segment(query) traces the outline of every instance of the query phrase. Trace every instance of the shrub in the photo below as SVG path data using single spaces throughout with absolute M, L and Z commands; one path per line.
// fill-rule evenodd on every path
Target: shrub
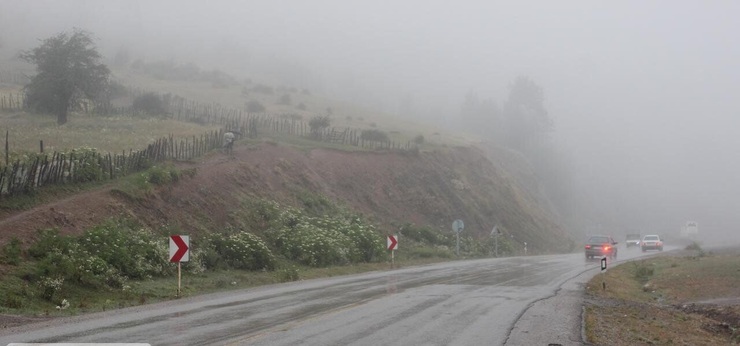
M 417 135 L 413 140 L 414 143 L 418 145 L 423 144 L 425 140 L 424 136 L 420 134 L 421 135 Z
M 254 100 L 247 102 L 246 107 L 247 112 L 254 113 L 261 113 L 266 111 L 265 107 L 259 102 L 255 100 Z
M 277 104 L 282 105 L 290 105 L 292 101 L 290 95 L 286 93 L 280 96 L 277 101 Z
M 21 241 L 17 237 L 13 237 L 8 244 L 5 245 L 2 250 L 2 257 L 0 257 L 0 263 L 10 264 L 11 265 L 17 265 L 20 263 L 22 252 L 21 245 Z
M 164 166 L 158 165 L 150 168 L 145 172 L 148 176 L 147 181 L 155 185 L 163 185 L 179 181 L 181 174 L 175 167 L 171 166 Z
M 272 253 L 264 242 L 258 237 L 250 233 L 242 231 L 238 231 L 237 233 L 229 235 L 217 233 L 212 234 L 207 237 L 208 247 L 212 250 L 208 260 L 208 265 L 214 265 L 221 268 L 224 264 L 231 268 L 237 269 L 254 270 L 270 270 L 274 269 L 275 263 L 275 259 Z M 220 255 L 214 259 L 214 253 Z
M 383 131 L 375 129 L 371 129 L 367 130 L 362 130 L 361 135 L 361 139 L 368 141 L 382 142 L 386 142 L 390 140 L 389 139 L 388 134 Z
M 348 237 L 333 229 L 323 228 L 303 220 L 293 227 L 284 227 L 276 231 L 275 242 L 286 258 L 293 260 L 305 265 L 316 267 L 338 264 L 346 264 L 350 262 L 348 257 L 350 250 L 351 243 Z
M 401 233 L 402 235 L 418 242 L 423 243 L 430 245 L 442 245 L 448 243 L 444 236 L 441 232 L 433 228 L 426 226 L 417 226 L 410 224 L 406 224 L 401 229 Z
M 49 253 L 57 251 L 61 251 L 67 248 L 68 238 L 59 235 L 59 229 L 41 229 L 37 231 L 37 239 L 29 248 L 28 252 L 31 257 L 38 259 L 45 257 Z
M 252 89 L 254 92 L 259 93 L 267 94 L 271 95 L 274 94 L 274 90 L 272 87 L 262 84 L 256 84 Z
M 654 273 L 654 268 L 642 261 L 640 262 L 633 262 L 634 268 L 634 274 L 635 278 L 643 282 L 648 280 Z
M 150 115 L 165 114 L 167 110 L 163 101 L 162 97 L 157 94 L 153 92 L 147 92 L 135 98 L 132 106 L 135 111 Z
M 85 251 L 107 263 L 109 267 L 114 268 L 122 275 L 134 278 L 143 278 L 166 275 L 171 271 L 168 260 L 169 249 L 166 239 L 156 236 L 149 230 L 114 220 L 110 220 L 85 232 L 78 241 Z M 116 273 L 108 272 L 111 276 Z M 104 269 L 99 266 L 99 270 Z
M 309 126 L 311 131 L 314 135 L 318 135 L 322 130 L 329 127 L 331 123 L 330 117 L 327 115 L 317 115 L 309 120 Z
M 275 274 L 278 282 L 290 282 L 299 280 L 299 273 L 298 269 L 294 266 L 278 269 Z

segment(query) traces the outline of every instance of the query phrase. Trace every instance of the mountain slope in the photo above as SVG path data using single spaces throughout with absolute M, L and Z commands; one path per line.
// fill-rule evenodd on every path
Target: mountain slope
M 307 193 L 325 196 L 362 213 L 387 232 L 392 233 L 405 223 L 431 226 L 451 233 L 451 222 L 457 218 L 465 221 L 465 233 L 486 240 L 495 224 L 517 243 L 527 242 L 530 254 L 570 251 L 572 242 L 535 195 L 522 188 L 526 184 L 504 171 L 501 164 L 493 164 L 482 151 L 471 147 L 457 147 L 417 153 L 381 152 L 353 152 L 328 149 L 298 149 L 269 142 L 237 146 L 233 156 L 213 152 L 195 162 L 176 163 L 182 169 L 195 169 L 197 173 L 192 177 L 158 189 L 141 198 L 134 198 L 114 188 L 115 184 L 17 214 L 5 214 L 0 221 L 0 244 L 7 243 L 13 235 L 27 241 L 33 237 L 37 228 L 58 227 L 63 234 L 81 233 L 84 229 L 111 217 L 126 215 L 155 228 L 165 226 L 186 233 L 204 232 L 237 223 L 236 215 L 247 195 L 277 200 L 281 203 L 301 206 L 301 196 Z

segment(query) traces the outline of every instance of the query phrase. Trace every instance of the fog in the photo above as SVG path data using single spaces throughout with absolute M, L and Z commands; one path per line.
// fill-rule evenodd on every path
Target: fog
M 739 242 L 740 208 L 740 104 L 736 98 L 740 85 L 740 2 L 732 1 L 456 1 L 287 1 L 26 1 L 0 0 L 0 59 L 10 59 L 16 50 L 33 48 L 42 39 L 76 26 L 95 33 L 102 53 L 109 58 L 122 48 L 130 51 L 133 59 L 168 59 L 226 71 L 237 76 L 308 88 L 332 98 L 347 100 L 401 117 L 456 127 L 465 93 L 472 92 L 500 103 L 506 98 L 509 84 L 518 76 L 528 76 L 544 89 L 546 107 L 554 125 L 551 136 L 569 170 L 576 201 L 567 201 L 583 212 L 579 233 L 612 232 L 621 236 L 627 228 L 673 236 L 687 220 L 698 221 L 701 233 L 711 241 Z

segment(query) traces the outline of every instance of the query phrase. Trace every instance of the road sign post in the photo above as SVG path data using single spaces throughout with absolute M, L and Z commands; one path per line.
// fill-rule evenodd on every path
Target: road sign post
M 498 258 L 498 238 L 501 232 L 498 229 L 495 225 L 491 232 L 491 236 L 495 237 L 494 238 L 494 253 L 496 258 Z
M 170 262 L 178 262 L 178 282 L 177 297 L 180 297 L 181 293 L 181 262 L 185 262 L 189 261 L 189 236 L 185 235 L 171 235 L 169 242 L 169 253 L 170 257 L 169 258 Z
M 456 232 L 456 254 L 459 258 L 459 238 L 460 232 L 462 232 L 464 228 L 464 224 L 462 220 L 458 219 L 453 222 L 452 227 L 453 231 Z
M 604 290 L 606 289 L 606 285 L 604 276 L 604 272 L 607 268 L 607 260 L 606 256 L 601 259 L 601 265 L 602 289 Z

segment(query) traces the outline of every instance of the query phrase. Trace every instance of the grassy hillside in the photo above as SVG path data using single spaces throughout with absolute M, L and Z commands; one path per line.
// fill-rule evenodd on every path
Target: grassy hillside
M 422 136 L 408 149 L 372 150 L 261 130 L 257 136 L 239 138 L 232 155 L 217 150 L 188 161 L 151 163 L 147 170 L 117 180 L 41 189 L 22 196 L 1 196 L 0 203 L 0 244 L 2 248 L 0 272 L 7 274 L 0 289 L 7 298 L 0 306 L 10 312 L 53 308 L 69 297 L 82 305 L 102 309 L 111 298 L 127 305 L 169 297 L 170 292 L 159 286 L 158 279 L 173 275 L 164 251 L 168 234 L 190 234 L 197 250 L 187 270 L 199 278 L 211 278 L 224 270 L 238 270 L 248 277 L 256 270 L 271 273 L 260 281 L 276 282 L 306 277 L 304 273 L 336 265 L 383 263 L 388 260 L 384 250 L 385 234 L 400 234 L 404 249 L 396 254 L 399 261 L 442 260 L 454 258 L 455 238 L 450 226 L 454 219 L 463 219 L 466 226 L 461 235 L 461 258 L 492 256 L 491 230 L 495 225 L 504 233 L 499 239 L 500 255 L 523 255 L 525 241 L 528 255 L 571 251 L 573 243 L 544 203 L 525 159 L 500 148 L 485 152 L 469 144 L 464 135 L 440 132 L 430 126 L 406 124 L 380 114 L 335 103 L 289 87 L 268 87 L 291 94 L 291 105 L 279 104 L 275 95 L 253 95 L 255 82 L 215 85 L 202 82 L 156 80 L 146 76 L 119 75 L 119 79 L 141 89 L 175 94 L 201 102 L 217 102 L 227 107 L 245 107 L 242 103 L 257 100 L 265 105 L 265 112 L 280 115 L 285 111 L 306 122 L 315 109 L 332 109 L 332 126 L 379 130 L 400 143 Z M 53 117 L 13 111 L 0 113 L 14 160 L 35 154 L 42 139 L 47 151 L 66 151 L 85 146 L 112 152 L 139 150 L 159 136 L 190 137 L 215 128 L 213 124 L 176 121 L 166 116 L 71 114 L 68 125 L 56 126 Z M 126 242 L 131 232 L 151 248 L 123 243 L 119 246 L 133 252 L 109 258 L 94 252 L 106 245 L 90 240 L 103 234 Z M 227 284 L 213 286 L 203 279 L 191 293 L 231 287 Z M 69 270 L 84 260 L 93 276 L 85 276 Z M 140 258 L 132 263 L 117 263 L 112 258 Z M 107 293 L 89 295 L 98 288 L 113 289 Z M 131 94 L 115 102 L 131 102 Z M 297 101 L 307 109 L 294 108 Z

